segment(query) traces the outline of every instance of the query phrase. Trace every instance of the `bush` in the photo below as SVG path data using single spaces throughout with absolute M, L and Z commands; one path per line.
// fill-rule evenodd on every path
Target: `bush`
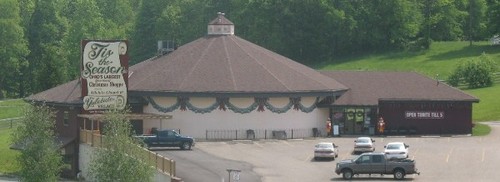
M 470 88 L 477 88 L 488 87 L 493 85 L 493 74 L 496 70 L 496 66 L 495 62 L 490 59 L 487 55 L 483 53 L 477 60 L 471 60 L 459 65 L 452 73 L 448 78 L 448 83 L 453 86 L 457 87 L 460 83 L 464 83 Z
M 20 176 L 20 181 L 57 181 L 60 172 L 63 167 L 62 157 L 59 150 L 59 144 L 54 142 L 55 134 L 55 114 L 53 110 L 47 106 L 44 105 L 40 106 L 30 105 L 25 108 L 23 117 L 19 122 L 18 126 L 12 134 L 14 144 L 23 149 L 17 159 L 21 167 L 19 174 Z

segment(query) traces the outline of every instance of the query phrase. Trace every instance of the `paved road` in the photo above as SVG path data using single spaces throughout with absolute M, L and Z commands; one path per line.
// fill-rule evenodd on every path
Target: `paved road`
M 227 168 L 241 169 L 240 181 L 261 181 L 265 182 L 288 181 L 338 181 L 343 179 L 333 172 L 337 161 L 356 157 L 351 153 L 355 137 L 343 137 L 339 138 L 322 138 L 299 140 L 268 140 L 256 141 L 198 142 L 196 147 L 191 151 L 172 150 L 156 151 L 177 161 L 177 175 L 187 182 L 198 181 L 218 182 L 223 180 L 228 181 Z M 410 144 L 410 158 L 415 159 L 421 175 L 408 175 L 406 181 L 499 181 L 500 174 L 497 170 L 500 161 L 500 157 L 497 153 L 500 149 L 500 122 L 489 123 L 493 130 L 490 135 L 482 137 L 456 136 L 452 137 L 414 137 L 410 138 L 402 137 L 398 138 L 388 137 L 375 137 L 377 151 L 383 151 L 383 144 L 394 141 L 402 141 Z M 313 145 L 321 141 L 332 141 L 341 147 L 339 158 L 334 161 L 313 161 Z M 361 175 L 354 179 L 362 181 L 393 181 L 392 175 L 381 176 L 377 175 Z
M 187 151 L 176 149 L 171 149 L 153 150 L 153 151 L 176 161 L 176 175 L 182 178 L 183 181 L 188 182 L 215 182 L 228 181 L 229 175 L 227 169 L 236 169 L 241 170 L 240 175 L 245 178 L 240 178 L 240 182 L 254 182 L 261 181 L 261 176 L 253 171 L 254 166 L 246 162 L 228 159 L 210 154 L 198 148 L 193 148 L 193 150 Z M 231 175 L 236 174 L 233 171 Z

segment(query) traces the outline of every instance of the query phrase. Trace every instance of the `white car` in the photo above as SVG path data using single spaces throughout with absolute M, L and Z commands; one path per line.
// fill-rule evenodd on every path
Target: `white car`
M 408 156 L 409 149 L 408 151 L 409 145 L 406 144 L 402 142 L 391 142 L 384 146 L 385 150 L 384 151 L 385 154 L 387 159 L 403 159 L 408 158 L 409 154 Z
M 321 142 L 317 144 L 316 143 L 314 150 L 314 159 L 317 160 L 321 158 L 331 158 L 333 161 L 337 156 L 338 158 L 338 145 L 337 147 L 334 143 L 328 142 Z
M 354 153 L 372 152 L 376 151 L 375 150 L 375 146 L 374 144 L 375 140 L 369 137 L 360 137 L 355 140 L 354 151 Z

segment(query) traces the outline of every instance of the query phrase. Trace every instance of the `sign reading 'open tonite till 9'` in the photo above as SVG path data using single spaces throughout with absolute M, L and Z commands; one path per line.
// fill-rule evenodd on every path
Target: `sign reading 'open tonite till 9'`
M 84 105 L 83 106 L 84 110 L 94 110 L 117 109 L 121 109 L 125 108 L 127 101 L 127 78 L 128 60 L 121 60 L 127 53 L 127 46 L 126 42 L 118 41 L 86 41 L 82 43 L 83 50 L 82 59 L 82 68 L 81 72 L 82 84 L 82 93 Z
M 443 111 L 406 111 L 405 114 L 405 118 L 408 119 L 444 119 L 444 115 L 445 116 Z

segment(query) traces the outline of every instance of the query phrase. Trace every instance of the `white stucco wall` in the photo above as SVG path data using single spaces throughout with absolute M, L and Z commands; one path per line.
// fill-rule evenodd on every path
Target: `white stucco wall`
M 150 104 L 143 109 L 145 113 L 167 114 L 173 116 L 173 119 L 154 120 L 144 120 L 144 133 L 152 127 L 175 129 L 180 129 L 182 134 L 192 136 L 196 138 L 205 138 L 206 130 L 253 129 L 302 129 L 323 128 L 328 117 L 328 109 L 324 108 L 315 108 L 311 113 L 306 113 L 299 110 L 290 109 L 288 112 L 280 114 L 271 112 L 267 108 L 262 112 L 255 110 L 246 114 L 235 113 L 228 109 L 225 111 L 217 109 L 210 113 L 200 114 L 189 110 L 183 111 L 179 109 L 172 112 L 163 113 L 154 108 Z M 196 107 L 203 108 L 210 106 L 215 102 L 215 98 L 199 98 L 193 97 L 188 101 Z M 241 108 L 245 108 L 249 106 L 254 102 L 254 98 L 230 98 L 230 103 Z M 153 97 L 154 101 L 159 105 L 165 107 L 171 106 L 176 103 L 177 99 L 173 97 L 169 98 L 165 97 Z M 270 98 L 268 102 L 272 105 L 278 108 L 286 105 L 290 102 L 288 97 L 282 97 L 278 98 Z M 301 97 L 301 104 L 308 107 L 315 103 L 316 97 Z

